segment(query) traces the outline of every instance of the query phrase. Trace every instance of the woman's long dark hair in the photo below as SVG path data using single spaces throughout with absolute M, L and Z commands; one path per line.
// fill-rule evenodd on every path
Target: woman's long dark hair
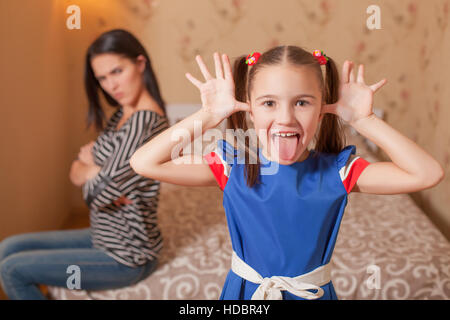
M 258 71 L 265 66 L 278 65 L 285 63 L 295 66 L 307 66 L 313 69 L 319 82 L 323 95 L 323 101 L 327 104 L 337 103 L 339 95 L 339 75 L 334 61 L 330 57 L 326 65 L 325 78 L 323 77 L 321 67 L 319 63 L 310 52 L 296 46 L 278 46 L 267 51 L 260 56 L 257 63 L 249 70 L 245 55 L 240 57 L 235 61 L 233 71 L 233 76 L 235 84 L 235 94 L 236 100 L 244 102 L 250 100 L 249 94 L 251 90 L 254 78 Z M 328 153 L 339 153 L 345 144 L 345 136 L 342 127 L 342 123 L 338 116 L 334 114 L 326 113 L 322 118 L 319 131 L 315 136 L 315 155 L 321 152 Z M 259 157 L 256 157 L 257 163 L 253 163 L 245 162 L 245 172 L 248 186 L 251 187 L 259 182 L 260 164 Z M 246 114 L 243 110 L 232 114 L 228 119 L 227 127 L 235 130 L 240 129 L 247 130 Z M 249 158 L 250 145 L 245 140 L 245 158 Z
M 105 114 L 100 104 L 98 91 L 100 89 L 109 105 L 116 107 L 119 106 L 118 102 L 105 91 L 103 89 L 96 78 L 91 65 L 92 59 L 99 54 L 110 53 L 118 54 L 126 57 L 134 61 L 140 54 L 146 58 L 146 64 L 144 72 L 144 78 L 145 86 L 152 97 L 165 113 L 166 112 L 165 105 L 160 93 L 159 86 L 151 65 L 151 61 L 146 51 L 139 41 L 128 31 L 121 29 L 115 29 L 104 33 L 97 38 L 90 46 L 87 51 L 85 65 L 85 71 L 84 78 L 85 88 L 89 103 L 89 107 L 87 119 L 87 128 L 93 123 L 99 132 L 104 128 Z

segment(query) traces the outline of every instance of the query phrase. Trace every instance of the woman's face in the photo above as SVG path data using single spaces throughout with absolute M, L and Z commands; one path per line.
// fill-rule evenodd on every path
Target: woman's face
M 136 63 L 130 59 L 118 54 L 108 53 L 100 54 L 91 59 L 91 65 L 95 75 L 101 86 L 106 92 L 122 106 L 130 105 L 134 105 L 139 97 L 139 94 L 144 87 L 143 77 L 143 73 L 145 69 L 145 59 L 142 55 L 138 56 Z
M 285 64 L 277 66 L 269 66 L 261 68 L 254 77 L 250 94 L 250 116 L 262 147 L 264 156 L 268 159 L 284 165 L 288 165 L 298 161 L 303 161 L 308 155 L 307 147 L 314 135 L 321 119 L 322 95 L 317 77 L 313 70 L 309 67 L 295 66 Z

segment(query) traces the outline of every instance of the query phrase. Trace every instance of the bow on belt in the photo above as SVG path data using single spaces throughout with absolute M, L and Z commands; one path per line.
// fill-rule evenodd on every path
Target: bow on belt
M 281 290 L 286 290 L 299 297 L 310 300 L 320 298 L 325 293 L 321 287 L 331 281 L 331 268 L 330 263 L 321 266 L 308 273 L 295 277 L 273 276 L 269 278 L 263 278 L 261 275 L 248 265 L 233 251 L 232 258 L 232 271 L 243 279 L 250 281 L 259 285 L 257 289 L 252 296 L 252 300 L 282 300 Z M 318 290 L 315 292 L 310 292 L 309 289 Z

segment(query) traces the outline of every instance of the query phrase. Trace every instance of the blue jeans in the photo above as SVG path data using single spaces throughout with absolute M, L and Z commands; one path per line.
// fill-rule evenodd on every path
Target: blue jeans
M 101 290 L 114 289 L 135 284 L 149 276 L 156 269 L 157 260 L 151 261 L 140 267 L 130 267 L 118 262 L 101 250 L 93 247 L 90 236 L 90 228 L 83 229 L 29 233 L 9 237 L 0 242 L 0 283 L 7 297 L 13 300 L 22 299 L 31 300 L 46 299 L 45 295 L 39 289 L 38 284 L 68 288 L 86 290 Z M 72 265 L 78 266 L 79 281 L 71 281 L 77 272 L 68 267 Z

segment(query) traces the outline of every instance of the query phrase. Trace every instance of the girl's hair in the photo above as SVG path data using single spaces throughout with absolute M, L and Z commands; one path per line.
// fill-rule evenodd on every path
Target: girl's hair
M 121 29 L 114 29 L 100 35 L 90 46 L 87 51 L 85 65 L 85 71 L 84 78 L 85 88 L 89 103 L 89 107 L 87 119 L 87 127 L 94 123 L 97 130 L 102 131 L 104 124 L 105 114 L 100 104 L 98 90 L 100 89 L 109 105 L 116 107 L 119 106 L 118 102 L 105 91 L 100 85 L 94 74 L 91 64 L 92 59 L 99 54 L 111 53 L 120 55 L 130 59 L 134 62 L 139 55 L 143 55 L 146 59 L 146 63 L 144 73 L 144 80 L 145 86 L 152 97 L 165 113 L 165 104 L 161 96 L 157 80 L 154 73 L 151 65 L 151 61 L 146 51 L 139 41 L 128 31 Z
M 326 66 L 326 71 L 325 80 L 322 74 L 321 66 L 311 53 L 297 46 L 278 46 L 267 51 L 261 55 L 256 63 L 248 71 L 248 66 L 246 63 L 246 56 L 241 56 L 234 62 L 233 75 L 235 86 L 235 94 L 236 100 L 244 102 L 250 101 L 250 93 L 254 78 L 258 71 L 266 66 L 273 66 L 287 63 L 296 66 L 307 66 L 314 70 L 320 85 L 324 104 L 331 104 L 337 102 L 339 91 L 339 75 L 334 61 L 329 57 Z M 316 156 L 320 152 L 336 154 L 340 152 L 345 144 L 345 137 L 342 127 L 341 121 L 335 114 L 325 113 L 322 119 L 319 130 L 314 137 L 315 141 L 314 155 Z M 259 160 L 259 156 L 256 156 L 256 164 L 248 161 L 252 149 L 247 141 L 244 141 L 245 149 L 245 172 L 248 186 L 252 188 L 255 183 L 259 183 L 260 164 Z M 241 129 L 245 131 L 248 130 L 245 111 L 240 111 L 231 115 L 228 119 L 227 124 L 227 128 L 236 130 Z

